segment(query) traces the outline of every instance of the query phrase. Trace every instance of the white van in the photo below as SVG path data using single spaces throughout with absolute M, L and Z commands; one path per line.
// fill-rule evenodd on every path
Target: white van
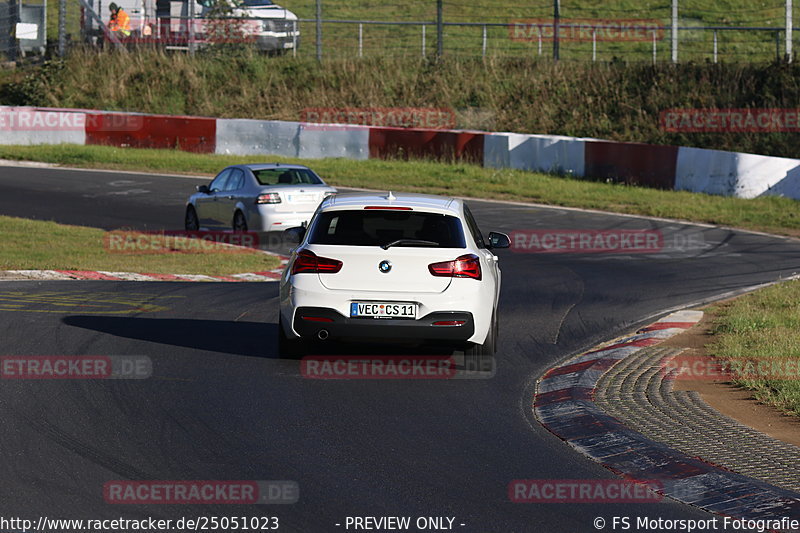
M 261 51 L 281 51 L 295 48 L 299 43 L 299 29 L 297 16 L 292 12 L 274 3 L 270 0 L 221 0 L 229 2 L 232 9 L 232 15 L 241 19 L 236 29 L 242 33 L 248 42 L 253 42 Z M 215 0 L 199 0 L 195 6 L 195 16 L 206 21 L 208 13 L 213 7 Z M 188 19 L 188 2 L 173 2 L 171 4 L 180 6 L 181 11 L 180 16 L 182 21 Z M 205 23 L 199 32 L 208 36 L 208 27 Z

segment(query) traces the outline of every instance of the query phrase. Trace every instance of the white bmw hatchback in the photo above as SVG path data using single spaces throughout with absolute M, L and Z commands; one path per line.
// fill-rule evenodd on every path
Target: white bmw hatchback
M 497 337 L 497 308 L 501 282 L 498 259 L 491 250 L 509 247 L 508 235 L 491 232 L 485 241 L 467 205 L 462 200 L 438 196 L 391 192 L 387 194 L 369 193 L 338 194 L 326 198 L 317 209 L 306 230 L 294 229 L 298 241 L 281 279 L 280 294 L 279 335 L 281 353 L 298 353 L 306 341 L 343 340 L 404 341 L 445 343 L 470 355 L 490 355 L 495 352 Z

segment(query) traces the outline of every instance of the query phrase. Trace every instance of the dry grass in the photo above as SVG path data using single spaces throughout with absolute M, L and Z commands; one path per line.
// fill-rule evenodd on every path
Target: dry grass
M 719 308 L 714 332 L 716 340 L 709 348 L 710 353 L 716 357 L 737 362 L 740 368 L 746 368 L 751 375 L 737 380 L 737 384 L 753 391 L 757 399 L 795 416 L 800 416 L 800 281 L 791 281 L 768 288 L 735 300 L 729 304 Z
M 799 157 L 800 133 L 670 133 L 660 129 L 660 111 L 673 108 L 794 108 L 800 99 L 800 65 L 636 65 L 539 61 L 534 58 L 447 58 L 440 62 L 417 58 L 392 56 L 327 60 L 320 64 L 309 58 L 265 57 L 246 50 L 230 50 L 224 54 L 212 52 L 195 56 L 144 51 L 118 58 L 114 52 L 76 51 L 62 64 L 55 62 L 33 71 L 24 79 L 0 79 L 0 103 L 122 110 L 156 113 L 289 120 L 300 120 L 304 108 L 383 107 L 429 107 L 454 109 L 460 128 L 554 134 L 712 148 L 793 157 Z

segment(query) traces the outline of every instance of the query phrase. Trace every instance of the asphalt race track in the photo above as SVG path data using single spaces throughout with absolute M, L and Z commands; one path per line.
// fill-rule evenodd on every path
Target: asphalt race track
M 0 380 L 0 516 L 75 518 L 238 516 L 278 516 L 281 531 L 344 531 L 347 516 L 454 516 L 453 529 L 466 532 L 592 532 L 595 517 L 710 518 L 709 514 L 675 502 L 628 504 L 520 504 L 509 501 L 507 487 L 513 479 L 613 479 L 614 475 L 571 450 L 532 419 L 530 404 L 535 378 L 564 357 L 631 330 L 672 309 L 800 272 L 800 242 L 721 229 L 560 209 L 469 201 L 483 232 L 540 229 L 649 229 L 662 231 L 666 248 L 657 254 L 538 254 L 501 250 L 503 286 L 500 308 L 500 351 L 493 379 L 451 380 L 312 380 L 301 377 L 298 362 L 276 358 L 277 283 L 78 282 L 0 281 L 0 355 L 146 355 L 153 363 L 153 378 L 140 380 Z M 127 173 L 0 167 L 0 214 L 106 228 L 182 229 L 183 202 L 202 180 Z M 104 503 L 103 484 L 111 480 L 291 480 L 299 483 L 300 501 L 286 505 L 115 505 Z

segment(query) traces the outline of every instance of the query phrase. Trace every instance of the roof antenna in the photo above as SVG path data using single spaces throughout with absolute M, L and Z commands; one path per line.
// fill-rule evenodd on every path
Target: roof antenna
M 392 201 L 396 199 L 396 198 L 391 191 L 388 191 L 386 198 L 388 201 Z

